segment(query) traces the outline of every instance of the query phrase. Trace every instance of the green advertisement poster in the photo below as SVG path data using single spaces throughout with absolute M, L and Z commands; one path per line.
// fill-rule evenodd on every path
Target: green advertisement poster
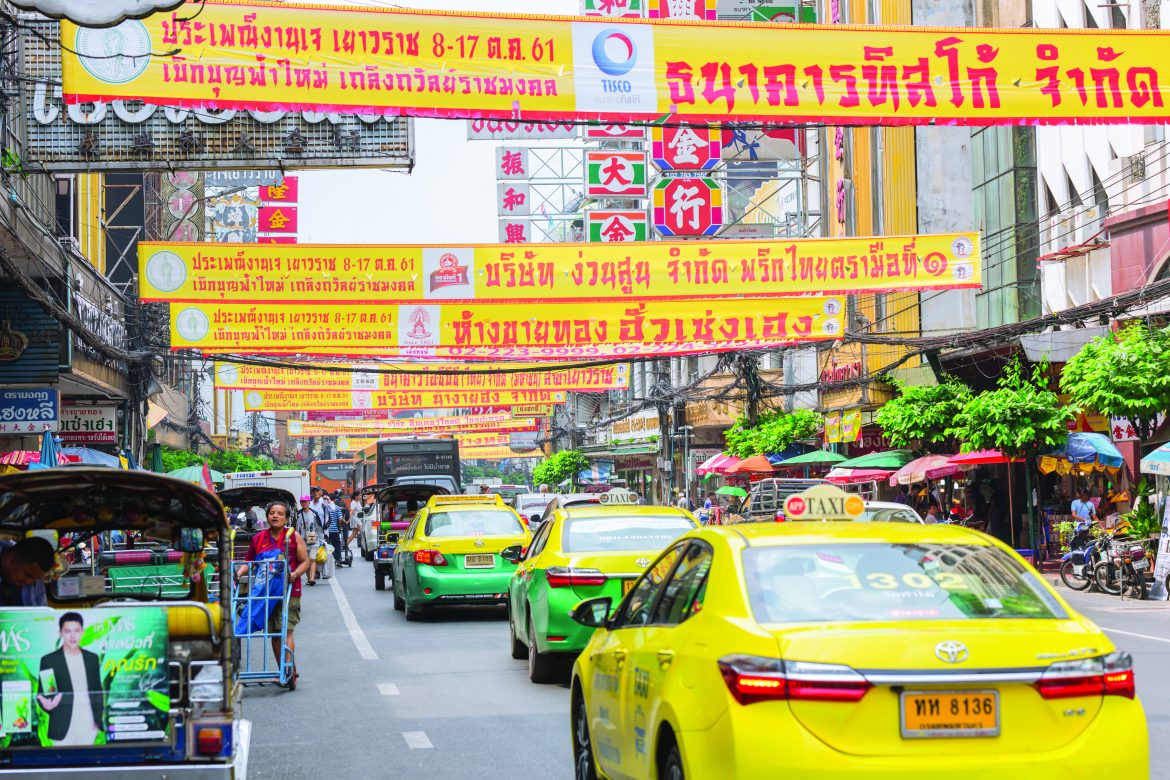
M 166 740 L 169 703 L 167 668 L 168 629 L 166 608 L 54 610 L 0 610 L 0 748 L 47 746 L 91 746 L 118 742 Z

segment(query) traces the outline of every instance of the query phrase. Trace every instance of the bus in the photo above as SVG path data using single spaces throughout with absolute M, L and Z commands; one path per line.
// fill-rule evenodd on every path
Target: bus
M 354 473 L 355 459 L 351 458 L 312 461 L 309 468 L 310 480 L 311 487 L 319 487 L 331 494 L 338 490 L 347 496 L 355 489 Z
M 380 440 L 360 451 L 354 460 L 354 480 L 357 489 L 377 484 L 387 485 L 402 481 L 432 483 L 425 477 L 443 477 L 442 484 L 446 487 L 453 482 L 450 492 L 458 492 L 461 483 L 458 441 L 450 435 L 426 437 L 399 437 Z

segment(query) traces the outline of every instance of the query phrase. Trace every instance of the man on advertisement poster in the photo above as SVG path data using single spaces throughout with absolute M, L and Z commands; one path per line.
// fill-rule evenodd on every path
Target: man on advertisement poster
M 38 701 L 49 717 L 47 735 L 53 746 L 93 745 L 103 730 L 104 696 L 98 654 L 79 647 L 85 626 L 82 616 L 76 612 L 65 612 L 58 621 L 61 643 L 60 648 L 43 656 L 40 664 Z

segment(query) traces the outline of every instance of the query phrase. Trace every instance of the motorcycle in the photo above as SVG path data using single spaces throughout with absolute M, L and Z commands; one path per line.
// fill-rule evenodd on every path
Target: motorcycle
M 1094 580 L 1099 589 L 1111 595 L 1128 595 L 1141 601 L 1148 597 L 1148 585 L 1145 578 L 1145 572 L 1151 567 L 1145 549 L 1139 542 L 1123 537 L 1109 537 L 1109 544 L 1105 551 L 1104 559 L 1096 563 L 1093 570 Z
M 1074 534 L 1069 544 L 1070 550 L 1061 557 L 1060 576 L 1065 585 L 1073 590 L 1082 591 L 1087 589 L 1093 584 L 1095 565 L 1100 555 L 1096 542 L 1091 533 L 1091 523 L 1084 522 L 1077 525 Z

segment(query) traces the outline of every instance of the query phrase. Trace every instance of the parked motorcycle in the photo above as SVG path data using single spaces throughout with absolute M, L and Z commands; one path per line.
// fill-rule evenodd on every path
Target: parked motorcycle
M 1101 590 L 1112 595 L 1128 595 L 1133 598 L 1141 600 L 1148 597 L 1148 584 L 1144 575 L 1151 565 L 1144 547 L 1139 542 L 1123 537 L 1112 537 L 1104 559 L 1096 563 L 1093 570 L 1094 581 Z
M 1091 532 L 1091 523 L 1083 522 L 1076 526 L 1075 533 L 1069 544 L 1070 550 L 1061 557 L 1060 576 L 1065 585 L 1073 590 L 1082 591 L 1087 589 L 1093 584 L 1095 564 L 1103 557 Z

